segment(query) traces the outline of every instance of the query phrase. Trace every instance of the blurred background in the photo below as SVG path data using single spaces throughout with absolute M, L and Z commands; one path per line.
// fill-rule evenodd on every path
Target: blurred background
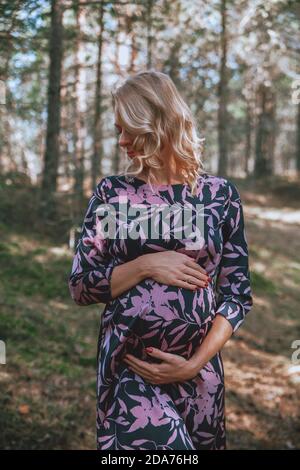
M 142 0 L 138 1 L 38 0 L 0 0 L 0 322 L 0 449 L 95 449 L 96 377 L 96 358 L 99 323 L 103 304 L 80 308 L 71 300 L 67 284 L 78 227 L 82 224 L 89 197 L 102 176 L 117 174 L 124 169 L 124 156 L 119 152 L 110 92 L 112 88 L 129 75 L 150 68 L 169 74 L 192 110 L 201 136 L 206 138 L 204 161 L 206 170 L 235 182 L 240 191 L 244 208 L 254 300 L 254 306 L 243 326 L 224 347 L 228 449 L 300 449 L 300 357 L 296 349 L 300 344 L 299 306 L 300 302 L 300 84 L 300 4 L 296 1 L 270 0 Z

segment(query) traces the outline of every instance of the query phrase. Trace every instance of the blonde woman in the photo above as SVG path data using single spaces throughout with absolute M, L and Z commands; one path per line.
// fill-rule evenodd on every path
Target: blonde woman
M 224 376 L 221 348 L 243 322 L 252 305 L 247 249 L 241 201 L 237 188 L 226 179 L 207 174 L 203 169 L 201 158 L 202 140 L 198 137 L 192 114 L 168 75 L 150 70 L 130 77 L 112 93 L 119 144 L 129 157 L 127 168 L 122 174 L 102 178 L 90 200 L 74 258 L 69 284 L 71 295 L 78 305 L 106 303 L 101 319 L 98 349 L 97 401 L 97 448 L 111 450 L 226 449 L 225 427 Z M 103 223 L 109 212 L 98 213 L 106 205 L 115 222 L 116 232 L 108 237 Z M 181 216 L 184 209 L 190 210 L 186 225 L 190 229 L 189 236 L 177 235 L 183 227 Z

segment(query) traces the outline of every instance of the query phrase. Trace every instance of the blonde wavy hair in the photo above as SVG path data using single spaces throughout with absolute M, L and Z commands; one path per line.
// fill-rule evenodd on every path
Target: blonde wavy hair
M 135 136 L 131 146 L 134 152 L 139 154 L 129 161 L 122 175 L 138 177 L 142 172 L 148 176 L 147 181 L 153 189 L 152 184 L 155 180 L 153 170 L 166 169 L 168 163 L 160 154 L 161 150 L 168 144 L 174 156 L 175 167 L 179 175 L 185 183 L 189 184 L 192 194 L 195 194 L 198 176 L 205 173 L 202 160 L 204 138 L 199 138 L 197 134 L 197 127 L 189 107 L 184 101 L 170 77 L 164 73 L 151 70 L 147 70 L 128 77 L 124 83 L 111 92 L 115 115 L 127 132 Z

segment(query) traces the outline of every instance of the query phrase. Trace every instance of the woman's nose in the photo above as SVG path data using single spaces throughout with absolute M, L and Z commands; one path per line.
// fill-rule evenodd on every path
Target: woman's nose
M 131 139 L 129 135 L 123 132 L 122 132 L 119 138 L 119 144 L 121 147 L 125 147 L 131 144 Z

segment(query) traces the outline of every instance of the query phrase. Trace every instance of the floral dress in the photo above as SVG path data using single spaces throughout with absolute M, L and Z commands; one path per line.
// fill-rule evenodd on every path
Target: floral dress
M 150 383 L 128 368 L 122 357 L 128 353 L 148 362 L 159 362 L 145 353 L 145 348 L 151 346 L 189 359 L 199 346 L 210 329 L 217 313 L 227 319 L 235 332 L 243 322 L 252 305 L 247 245 L 240 195 L 235 185 L 226 179 L 205 173 L 197 178 L 197 193 L 193 196 L 187 184 L 159 185 L 152 190 L 149 184 L 136 177 L 117 175 L 102 178 L 90 199 L 74 257 L 69 283 L 71 295 L 77 304 L 83 306 L 99 303 L 106 304 L 101 317 L 97 359 L 97 449 L 120 450 L 175 450 L 226 449 L 225 425 L 224 372 L 220 351 L 189 381 L 158 385 Z M 155 253 L 166 250 L 174 250 L 192 257 L 212 279 L 208 286 L 195 291 L 180 287 L 162 284 L 148 277 L 117 297 L 112 299 L 110 281 L 114 267 L 148 253 Z M 186 207 L 195 209 L 190 221 L 195 235 L 200 227 L 196 219 L 198 207 L 202 214 L 203 230 L 196 244 L 190 244 L 192 238 L 177 237 L 178 218 L 175 210 L 169 224 L 169 237 L 165 236 L 165 220 L 158 217 L 157 210 L 160 206 L 180 208 Z M 155 235 L 136 230 L 136 211 L 134 216 L 128 208 L 143 208 L 142 219 L 156 229 Z M 103 221 L 109 212 L 117 221 L 114 237 L 104 236 Z M 130 235 L 135 231 L 139 236 L 120 236 L 125 227 Z M 99 207 L 109 209 L 100 214 Z

